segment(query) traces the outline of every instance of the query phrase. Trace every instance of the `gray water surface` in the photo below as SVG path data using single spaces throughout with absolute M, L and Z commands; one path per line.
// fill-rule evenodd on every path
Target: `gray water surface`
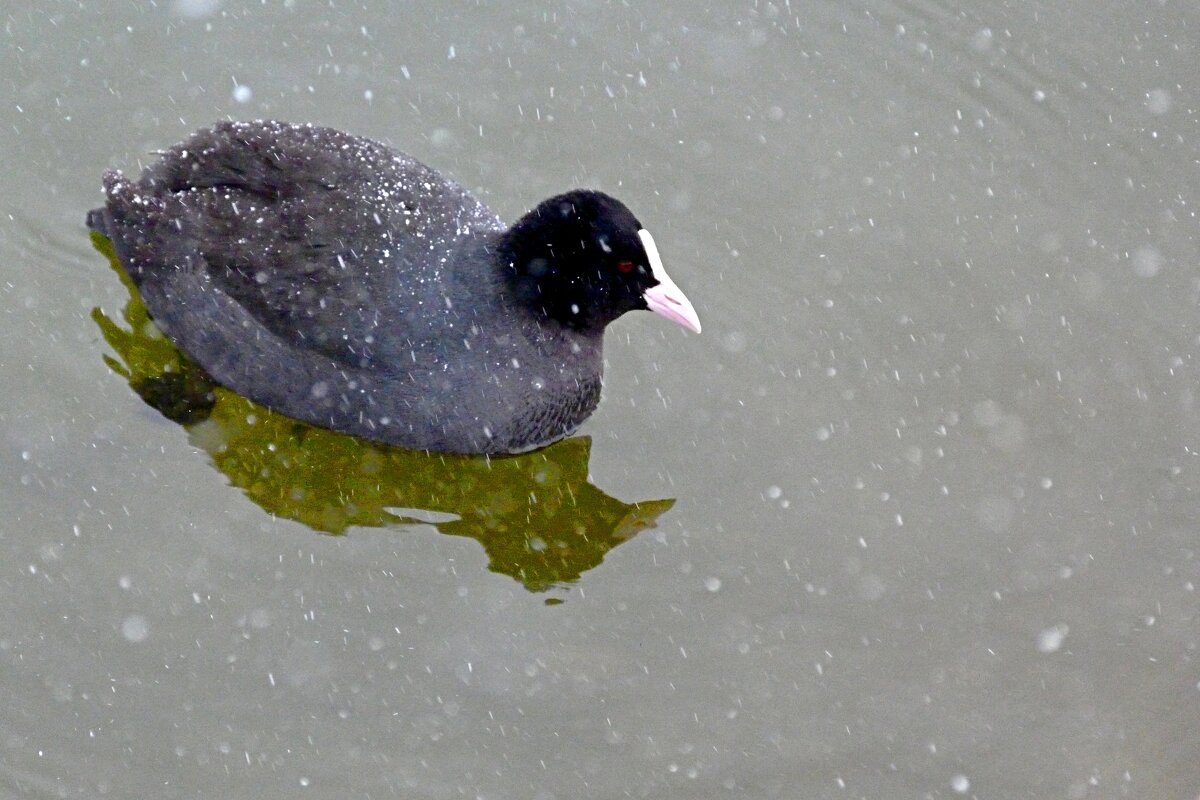
M 194 0 L 93 4 L 11 1 L 0 10 L 0 510 L 0 797 L 718 798 L 1196 798 L 1200 791 L 1200 405 L 1197 398 L 1200 296 L 1200 5 L 1174 2 L 761 2 L 405 4 Z M 581 442 L 503 474 L 420 465 L 337 438 L 271 460 L 227 404 L 224 427 L 182 427 L 149 408 L 114 367 L 131 298 L 82 225 L 106 167 L 134 170 L 194 129 L 226 117 L 312 121 L 383 139 L 454 177 L 508 219 L 570 186 L 598 187 L 623 199 L 653 232 L 672 275 L 696 304 L 706 331 L 695 337 L 650 314 L 627 315 L 608 333 L 605 399 Z M 520 521 L 538 486 L 557 503 L 533 536 Z M 569 568 L 530 577 L 547 546 Z M 320 488 L 322 514 L 287 503 Z

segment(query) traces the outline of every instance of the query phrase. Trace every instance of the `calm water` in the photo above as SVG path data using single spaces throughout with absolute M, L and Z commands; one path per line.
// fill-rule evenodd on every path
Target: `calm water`
M 0 797 L 719 798 L 1195 798 L 1200 791 L 1200 402 L 1197 397 L 1200 285 L 1200 6 L 1184 3 L 895 3 L 447 4 L 174 1 L 89 5 L 11 0 L 0 12 L 0 148 L 5 164 L 0 220 Z M 81 224 L 107 166 L 132 170 L 195 128 L 224 117 L 313 121 L 384 139 L 457 178 L 510 220 L 547 195 L 581 184 L 616 193 L 645 221 L 706 325 L 698 338 L 648 314 L 626 316 L 608 334 L 606 399 L 580 439 L 525 458 L 487 462 L 419 457 L 296 426 L 221 392 L 210 412 L 178 425 L 151 408 L 165 364 L 179 365 Z

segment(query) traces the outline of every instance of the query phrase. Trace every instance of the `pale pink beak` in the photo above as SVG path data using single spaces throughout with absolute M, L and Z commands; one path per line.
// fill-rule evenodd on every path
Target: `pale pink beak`
M 647 230 L 641 229 L 638 233 L 647 255 L 653 276 L 659 283 L 645 290 L 643 296 L 649 309 L 698 334 L 701 332 L 701 325 L 697 314 L 690 301 L 667 274 L 663 266 L 661 258 L 653 238 Z

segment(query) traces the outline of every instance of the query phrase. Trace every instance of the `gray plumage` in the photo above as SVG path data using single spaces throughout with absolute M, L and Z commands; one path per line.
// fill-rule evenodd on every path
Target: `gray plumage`
M 104 175 L 106 206 L 89 214 L 88 226 L 108 237 L 159 327 L 220 383 L 261 404 L 306 422 L 410 448 L 452 452 L 504 453 L 535 448 L 570 434 L 594 410 L 600 397 L 603 327 L 562 325 L 523 293 L 502 253 L 506 225 L 465 190 L 410 157 L 375 142 L 326 128 L 258 122 L 217 124 L 167 151 L 135 181 L 113 171 Z

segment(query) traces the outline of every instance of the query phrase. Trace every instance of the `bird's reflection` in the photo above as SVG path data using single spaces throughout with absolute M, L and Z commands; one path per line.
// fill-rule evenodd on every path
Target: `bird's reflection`
M 192 443 L 208 452 L 215 466 L 248 497 L 270 514 L 293 519 L 321 532 L 340 535 L 352 526 L 378 527 L 427 522 L 444 534 L 474 538 L 484 546 L 491 570 L 511 576 L 533 592 L 564 587 L 601 562 L 607 552 L 649 526 L 675 502 L 671 498 L 624 504 L 587 482 L 590 439 L 580 436 L 525 455 L 498 458 L 429 454 L 398 449 L 296 422 L 216 385 L 157 330 L 106 239 L 93 233 L 93 243 L 108 259 L 130 294 L 120 324 L 97 307 L 91 314 L 115 355 L 104 359 L 150 405 L 186 428 Z

